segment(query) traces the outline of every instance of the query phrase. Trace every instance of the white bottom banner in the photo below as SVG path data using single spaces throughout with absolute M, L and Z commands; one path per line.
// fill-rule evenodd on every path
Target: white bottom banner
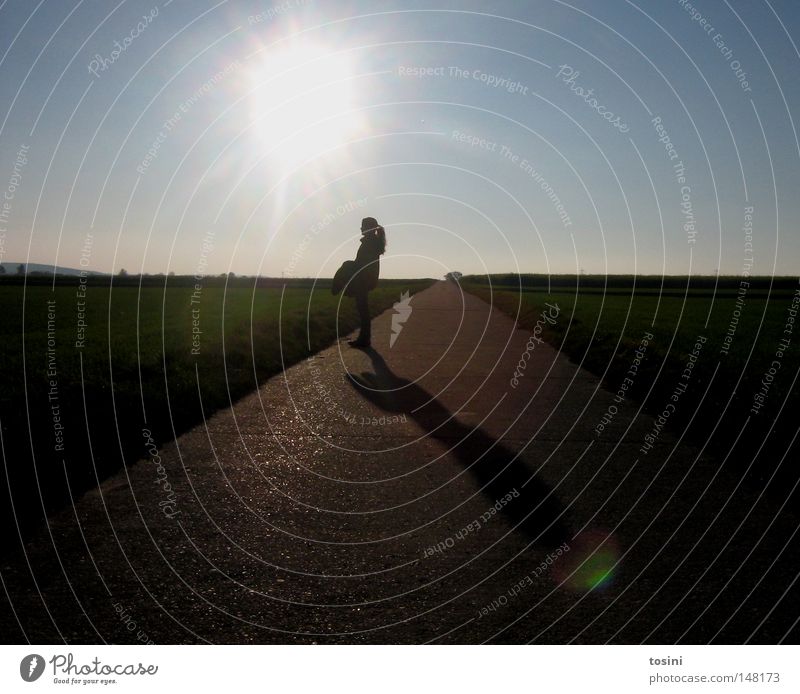
M 349 694 L 446 692 L 485 694 L 503 689 L 519 692 L 547 691 L 636 693 L 648 691 L 731 691 L 798 692 L 799 650 L 796 646 L 427 646 L 3 646 L 0 671 L 0 692 L 103 689 L 112 691 L 241 692 L 317 692 Z

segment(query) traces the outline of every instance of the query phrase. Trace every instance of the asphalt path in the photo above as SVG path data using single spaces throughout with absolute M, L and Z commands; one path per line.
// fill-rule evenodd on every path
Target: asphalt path
M 619 399 L 594 376 L 484 302 L 442 281 L 412 298 L 405 323 L 391 309 L 373 321 L 373 349 L 355 350 L 343 340 L 265 383 L 261 388 L 159 450 L 130 465 L 59 514 L 17 554 L 2 561 L 2 580 L 7 599 L 0 613 L 5 641 L 89 643 L 705 643 L 778 642 L 793 626 L 797 593 L 797 519 L 726 469 L 720 454 L 691 447 L 664 428 L 646 454 L 641 450 L 655 423 L 636 403 Z M 557 306 L 551 306 L 541 321 L 569 320 Z

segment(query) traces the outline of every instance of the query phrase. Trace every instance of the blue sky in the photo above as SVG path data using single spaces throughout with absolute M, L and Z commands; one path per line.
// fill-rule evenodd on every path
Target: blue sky
M 439 276 L 452 269 L 464 272 L 713 273 L 794 274 L 800 261 L 799 198 L 800 12 L 795 1 L 625 0 L 560 2 L 369 2 L 150 0 L 142 2 L 5 1 L 0 7 L 0 181 L 5 207 L 0 218 L 0 260 L 80 265 L 103 271 L 331 276 L 342 260 L 354 255 L 361 216 L 375 216 L 387 229 L 389 245 L 382 268 L 385 277 Z M 752 230 L 744 228 L 752 206 Z

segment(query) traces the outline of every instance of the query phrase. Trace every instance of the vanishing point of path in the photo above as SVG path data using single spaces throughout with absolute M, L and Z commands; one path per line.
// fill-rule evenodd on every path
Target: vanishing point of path
M 15 597 L 0 610 L 4 634 L 9 642 L 368 643 L 637 643 L 776 642 L 792 627 L 797 522 L 726 471 L 725 464 L 662 433 L 652 451 L 638 452 L 654 421 L 625 401 L 599 438 L 594 429 L 614 399 L 597 380 L 550 346 L 533 340 L 510 319 L 451 283 L 440 282 L 411 299 L 412 311 L 391 347 L 392 310 L 373 321 L 374 350 L 358 352 L 342 341 L 266 382 L 260 389 L 148 457 L 133 463 L 57 516 L 27 544 L 27 556 L 8 556 L 0 566 L 4 590 Z M 512 383 L 520 359 L 526 367 Z

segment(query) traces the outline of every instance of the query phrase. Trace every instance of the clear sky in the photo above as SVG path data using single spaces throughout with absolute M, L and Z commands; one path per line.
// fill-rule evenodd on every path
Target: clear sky
M 800 8 L 795 0 L 597 0 L 508 2 L 438 2 L 145 0 L 141 1 L 9 0 L 0 3 L 0 261 L 51 263 L 103 271 L 330 276 L 342 261 L 354 255 L 362 216 L 374 216 L 386 227 L 389 245 L 381 270 L 388 277 L 440 276 L 446 272 L 715 273 L 789 274 L 798 273 L 800 194 Z

